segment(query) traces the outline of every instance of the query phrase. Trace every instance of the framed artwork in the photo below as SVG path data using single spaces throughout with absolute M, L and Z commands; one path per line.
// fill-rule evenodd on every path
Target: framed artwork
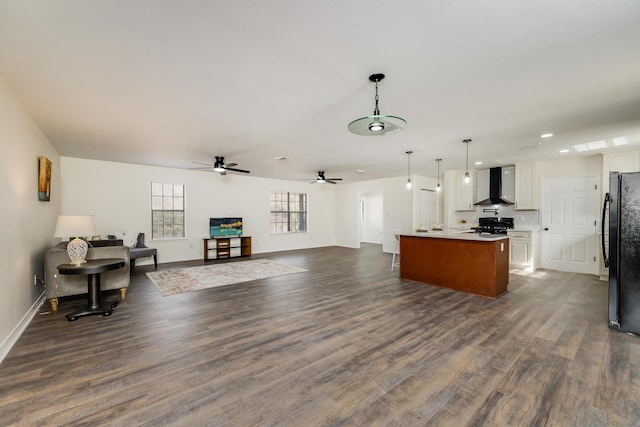
M 50 201 L 51 177 L 52 168 L 52 164 L 50 160 L 44 156 L 40 156 L 39 159 L 38 189 L 38 199 L 41 201 Z

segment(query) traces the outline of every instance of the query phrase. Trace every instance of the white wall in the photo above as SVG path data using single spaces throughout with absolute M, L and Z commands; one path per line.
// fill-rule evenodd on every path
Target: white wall
M 540 178 L 563 177 L 579 177 L 594 176 L 598 178 L 597 183 L 601 182 L 602 168 L 602 155 L 594 155 L 587 157 L 561 159 L 550 161 L 545 161 L 539 162 L 539 166 Z
M 42 285 L 34 286 L 34 273 L 43 278 L 44 252 L 56 242 L 53 237 L 57 216 L 60 209 L 60 159 L 56 151 L 26 112 L 4 80 L 0 77 L 0 199 L 4 203 L 0 222 L 2 239 L 0 250 L 0 269 L 2 276 L 0 283 L 0 294 L 2 298 L 0 313 L 0 361 L 4 357 L 37 309 L 37 304 L 43 292 Z M 38 156 L 47 156 L 52 162 L 51 198 L 49 202 L 38 201 Z
M 335 201 L 335 186 L 317 185 L 302 182 L 268 179 L 229 173 L 225 176 L 210 172 L 139 165 L 62 157 L 62 214 L 94 215 L 98 233 L 104 235 L 119 231 L 133 237 L 139 232 L 145 232 L 147 245 L 158 249 L 158 261 L 162 263 L 203 258 L 203 237 L 209 236 L 209 217 L 243 217 L 243 234 L 252 236 L 253 253 L 258 253 L 335 245 L 334 223 Z M 151 241 L 151 182 L 182 184 L 186 185 L 186 239 Z M 304 192 L 308 193 L 308 233 L 270 235 L 269 195 L 273 191 L 285 191 Z M 141 259 L 140 264 L 152 261 Z
M 406 189 L 406 176 L 384 179 L 358 182 L 336 186 L 336 202 L 335 206 L 336 218 L 335 225 L 337 245 L 354 248 L 359 248 L 358 224 L 359 219 L 358 210 L 359 197 L 361 193 L 381 193 L 383 198 L 383 251 L 390 253 L 394 250 L 395 240 L 393 236 L 394 230 L 410 231 L 412 227 L 413 211 L 413 191 Z

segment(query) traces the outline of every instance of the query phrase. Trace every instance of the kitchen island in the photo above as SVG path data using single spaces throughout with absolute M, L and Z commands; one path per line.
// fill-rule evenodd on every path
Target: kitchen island
M 400 277 L 402 278 L 492 298 L 496 298 L 506 293 L 509 277 L 509 236 L 497 234 L 453 233 L 438 232 L 404 234 L 400 234 Z

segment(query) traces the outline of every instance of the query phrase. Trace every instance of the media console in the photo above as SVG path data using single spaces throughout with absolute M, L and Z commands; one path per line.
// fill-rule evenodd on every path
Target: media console
M 235 257 L 246 257 L 251 256 L 252 252 L 251 240 L 250 236 L 217 236 L 215 237 L 203 238 L 203 257 L 205 262 L 211 259 L 219 259 Z M 214 252 L 215 256 L 210 256 L 210 250 Z M 215 246 L 210 244 L 211 240 L 215 242 Z

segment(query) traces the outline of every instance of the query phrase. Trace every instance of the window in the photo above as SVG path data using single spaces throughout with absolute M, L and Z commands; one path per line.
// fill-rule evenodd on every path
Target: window
M 270 198 L 271 224 L 271 233 L 307 232 L 307 193 L 277 192 L 272 192 Z
M 185 192 L 184 185 L 174 184 L 152 183 L 152 189 L 151 193 L 152 199 L 152 239 L 160 239 L 185 238 L 184 213 L 184 202 Z

